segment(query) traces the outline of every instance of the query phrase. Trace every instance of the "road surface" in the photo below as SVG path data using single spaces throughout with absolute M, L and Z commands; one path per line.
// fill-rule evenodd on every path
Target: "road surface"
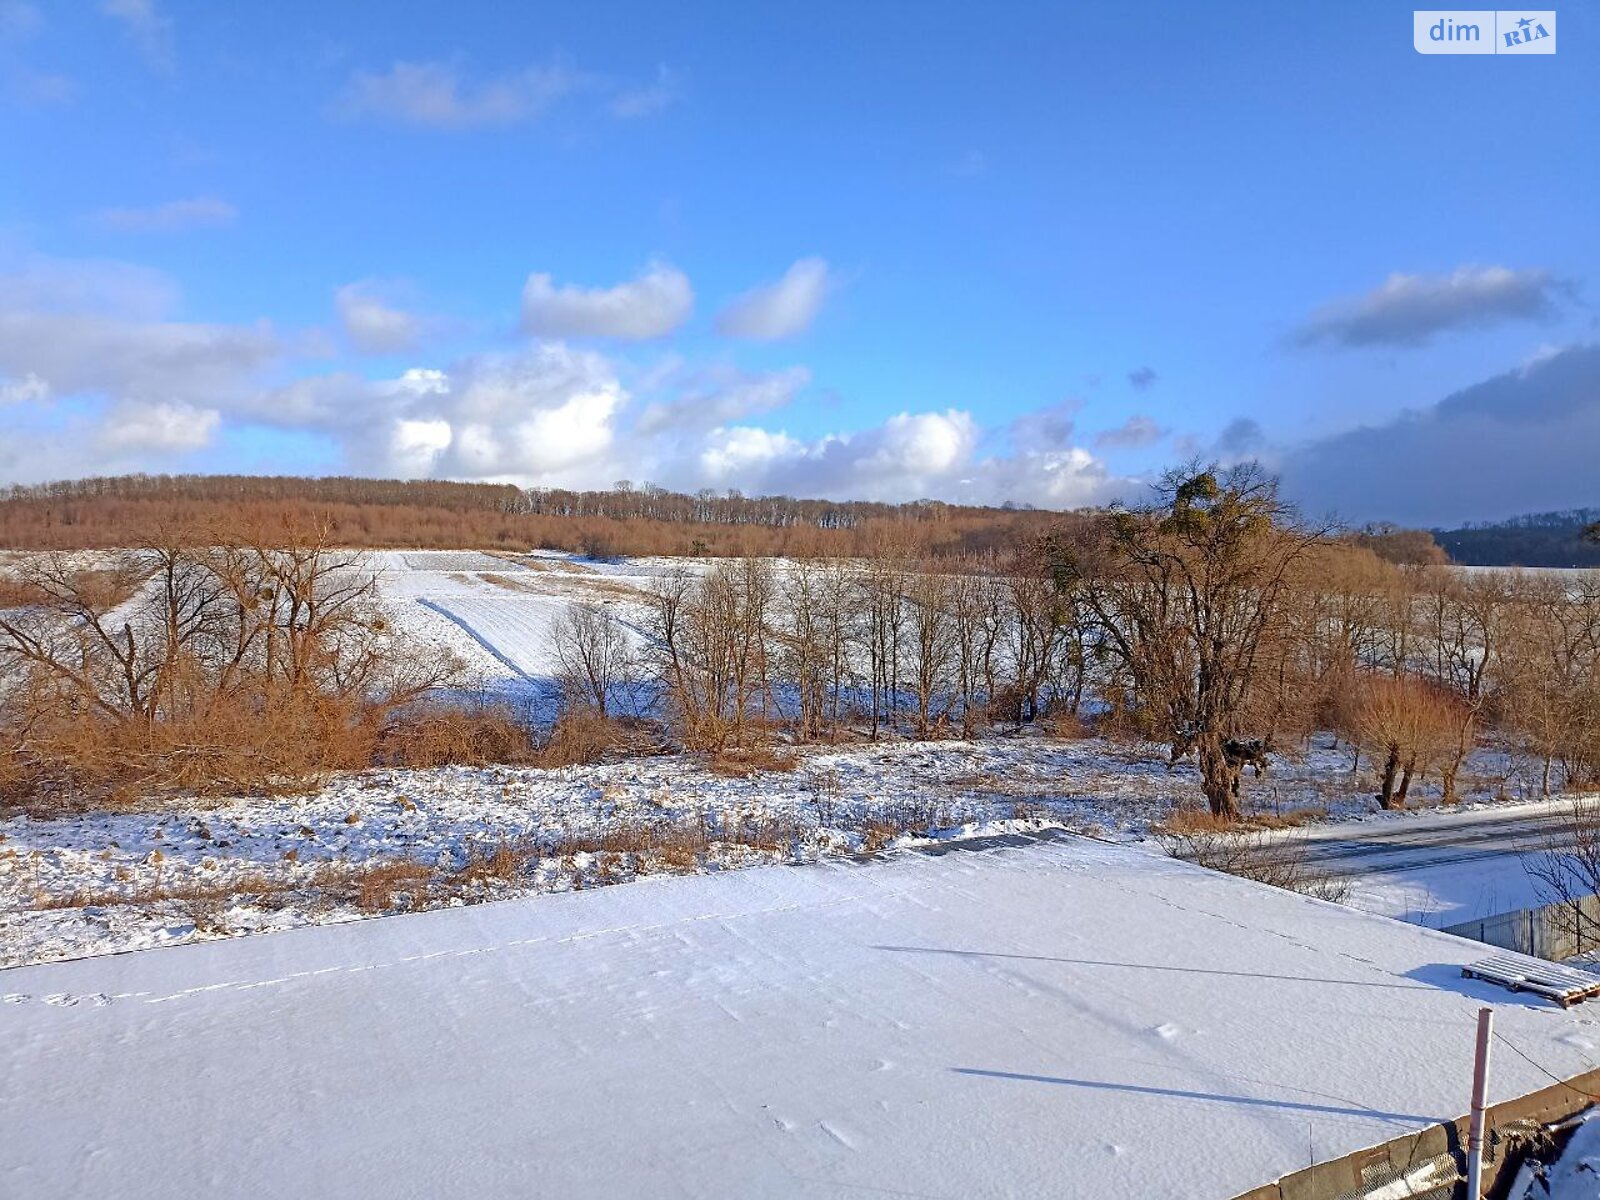
M 1547 902 L 1529 869 L 1539 854 L 1571 826 L 1572 801 L 1561 799 L 1470 810 L 1399 816 L 1298 830 L 1290 837 L 1304 847 L 1308 867 L 1349 885 L 1352 905 L 1437 928 Z

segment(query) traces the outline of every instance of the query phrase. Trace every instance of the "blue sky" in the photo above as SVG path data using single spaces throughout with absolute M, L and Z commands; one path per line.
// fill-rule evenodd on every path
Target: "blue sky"
M 0 482 L 129 470 L 262 470 L 446 476 L 599 487 L 619 478 L 765 492 L 1075 505 L 1136 493 L 1150 472 L 1188 457 L 1261 456 L 1310 509 L 1432 523 L 1599 502 L 1600 371 L 1595 367 L 1599 81 L 1593 8 L 1562 9 L 1555 56 L 1418 56 L 1411 46 L 1411 9 L 1389 4 L 624 5 L 79 3 L 0 2 Z

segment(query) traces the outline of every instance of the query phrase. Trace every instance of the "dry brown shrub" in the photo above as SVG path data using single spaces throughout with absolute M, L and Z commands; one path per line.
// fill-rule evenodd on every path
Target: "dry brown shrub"
M 382 764 L 410 768 L 426 768 L 451 765 L 517 764 L 535 762 L 538 756 L 529 729 L 509 707 L 491 706 L 467 708 L 433 704 L 397 716 L 378 741 L 375 758 Z
M 39 602 L 43 598 L 38 589 L 27 581 L 8 574 L 0 574 L 0 609 L 18 609 L 27 607 Z
M 476 849 L 471 852 L 466 863 L 456 876 L 459 881 L 466 884 L 494 881 L 506 882 L 518 878 L 538 855 L 534 848 L 501 841 L 491 850 Z
M 1246 823 L 1262 828 L 1274 829 L 1281 828 L 1293 828 L 1325 821 L 1328 815 L 1326 807 L 1315 805 L 1308 805 L 1277 813 L 1256 812 L 1248 815 L 1245 819 Z
M 1228 832 L 1236 828 L 1237 822 L 1197 807 L 1185 806 L 1172 809 L 1161 821 L 1151 825 L 1151 830 L 1159 837 L 1169 835 L 1175 837 Z
M 877 854 L 899 837 L 902 831 L 896 824 L 878 819 L 870 819 L 862 826 L 862 847 L 864 854 Z
M 1097 731 L 1093 723 L 1080 714 L 1065 710 L 1049 712 L 1039 723 L 1047 736 L 1064 740 L 1085 740 L 1097 736 Z
M 745 748 L 726 748 L 711 755 L 706 762 L 707 769 L 718 775 L 734 778 L 749 778 L 762 773 L 789 773 L 797 769 L 798 761 L 793 753 L 768 745 L 759 745 Z
M 630 729 L 621 722 L 581 707 L 575 707 L 563 712 L 538 750 L 536 760 L 539 766 L 550 768 L 597 763 L 613 752 L 630 745 L 633 741 Z
M 1230 822 L 1203 811 L 1179 809 L 1151 829 L 1169 854 L 1197 865 L 1332 902 L 1341 902 L 1349 892 L 1349 882 L 1311 865 L 1307 860 L 1303 846 L 1292 840 L 1273 837 L 1269 832 Z

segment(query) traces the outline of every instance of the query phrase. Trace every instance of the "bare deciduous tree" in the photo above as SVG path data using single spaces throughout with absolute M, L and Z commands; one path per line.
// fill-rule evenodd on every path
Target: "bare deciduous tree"
M 1246 763 L 1259 762 L 1275 717 L 1262 679 L 1270 676 L 1264 652 L 1275 644 L 1288 621 L 1286 598 L 1293 569 L 1326 532 L 1305 526 L 1279 497 L 1276 482 L 1251 464 L 1224 471 L 1191 469 L 1170 473 L 1159 486 L 1156 503 L 1139 510 L 1115 510 L 1088 538 L 1056 544 L 1053 573 L 1057 584 L 1093 622 L 1100 649 L 1114 661 L 1131 690 L 1137 714 L 1149 731 L 1170 742 L 1176 753 L 1196 752 L 1204 792 L 1214 814 L 1231 819 L 1238 814 L 1241 775 Z
M 559 666 L 558 680 L 569 704 L 591 709 L 603 718 L 614 714 L 618 694 L 630 681 L 635 663 L 632 644 L 625 628 L 603 604 L 575 603 L 565 607 L 552 626 L 553 646 Z

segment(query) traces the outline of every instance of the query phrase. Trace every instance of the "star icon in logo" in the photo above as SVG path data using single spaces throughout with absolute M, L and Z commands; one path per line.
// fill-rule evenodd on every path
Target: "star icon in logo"
M 1533 24 L 1532 19 L 1524 17 L 1518 21 L 1518 25 L 1525 31 L 1529 25 Z

